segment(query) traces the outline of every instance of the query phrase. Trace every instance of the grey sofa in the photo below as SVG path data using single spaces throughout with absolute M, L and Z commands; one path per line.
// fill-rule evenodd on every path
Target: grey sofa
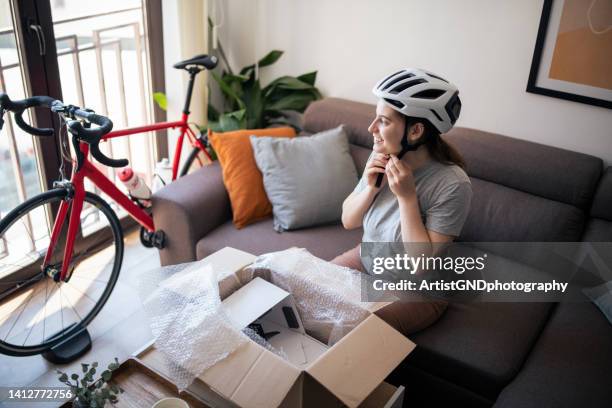
M 612 406 L 612 327 L 593 304 L 585 302 L 570 304 L 538 303 L 494 303 L 452 304 L 440 320 L 432 326 L 411 336 L 418 346 L 388 379 L 406 386 L 406 407 L 439 405 L 515 407 Z M 603 172 L 603 162 L 598 158 L 482 131 L 458 127 L 443 136 L 463 153 L 474 192 L 472 209 L 459 240 L 467 241 L 612 241 L 612 167 Z M 155 225 L 167 233 L 167 247 L 159 252 L 163 265 L 196 260 L 228 245 L 256 254 L 279 250 L 292 246 L 305 247 L 318 257 L 329 260 L 360 242 L 362 230 L 345 231 L 339 223 L 280 233 L 274 232 L 271 217 L 237 231 L 231 222 L 231 208 L 217 162 L 174 182 L 153 196 Z M 303 116 L 305 133 L 315 133 L 344 123 L 348 128 L 353 158 L 360 174 L 371 150 L 372 140 L 366 129 L 375 112 L 375 106 L 334 98 L 312 103 Z

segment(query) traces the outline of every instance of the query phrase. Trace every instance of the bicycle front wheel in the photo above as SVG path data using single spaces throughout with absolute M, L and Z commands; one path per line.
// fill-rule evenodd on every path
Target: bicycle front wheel
M 69 278 L 64 282 L 57 282 L 57 271 L 61 270 L 68 226 L 68 216 L 65 221 L 49 263 L 43 270 L 42 264 L 49 247 L 53 220 L 61 202 L 71 202 L 71 194 L 65 189 L 55 189 L 27 200 L 0 220 L 0 352 L 8 355 L 21 356 L 40 354 L 88 325 L 100 311 L 108 299 L 118 278 L 123 256 L 123 235 L 118 218 L 109 205 L 97 195 L 87 192 L 83 205 L 78 235 L 69 269 Z

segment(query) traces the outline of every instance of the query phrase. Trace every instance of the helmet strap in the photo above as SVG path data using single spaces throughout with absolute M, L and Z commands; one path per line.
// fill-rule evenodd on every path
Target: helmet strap
M 404 115 L 405 119 L 404 135 L 401 142 L 402 148 L 400 152 L 397 156 L 400 160 L 407 152 L 416 150 L 425 143 L 425 136 L 421 136 L 421 138 L 414 143 L 410 143 L 408 137 L 409 125 L 409 121 L 408 116 Z

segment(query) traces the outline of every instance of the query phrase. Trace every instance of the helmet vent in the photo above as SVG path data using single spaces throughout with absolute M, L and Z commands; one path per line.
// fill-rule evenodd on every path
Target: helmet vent
M 404 72 L 404 70 L 400 70 L 388 76 L 381 81 L 380 84 L 379 88 L 381 88 L 385 83 L 386 82 L 391 78 L 403 72 Z
M 451 120 L 451 124 L 455 123 L 460 114 L 461 108 L 461 102 L 458 96 L 458 92 L 456 92 L 451 98 L 448 102 L 445 107 L 445 109 L 449 116 Z
M 396 86 L 396 87 L 389 91 L 389 92 L 393 94 L 397 94 L 405 90 L 406 89 L 419 84 L 428 82 L 424 79 L 420 78 L 413 80 L 402 83 Z
M 417 93 L 412 96 L 413 98 L 432 99 L 436 99 L 444 94 L 445 92 L 444 90 L 432 89 L 428 89 Z
M 382 90 L 385 90 L 389 88 L 393 85 L 402 80 L 407 79 L 411 77 L 416 76 L 412 73 L 406 73 L 408 74 L 401 75 L 395 78 L 387 83 Z
M 438 79 L 447 83 L 449 82 L 443 78 L 433 74 L 429 73 L 428 74 L 428 75 L 434 78 Z
M 431 109 L 430 110 L 439 121 L 443 121 L 442 119 L 435 110 Z
M 386 98 L 384 98 L 385 101 L 390 104 L 398 108 L 398 109 L 402 109 L 406 106 L 403 103 L 392 99 Z

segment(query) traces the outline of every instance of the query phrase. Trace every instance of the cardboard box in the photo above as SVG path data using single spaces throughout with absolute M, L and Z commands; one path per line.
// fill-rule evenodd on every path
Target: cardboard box
M 362 322 L 335 344 L 328 348 L 318 342 L 311 344 L 313 348 L 302 364 L 294 364 L 253 341 L 249 341 L 226 358 L 205 371 L 189 389 L 195 392 L 210 389 L 227 401 L 229 406 L 252 407 L 365 407 L 400 406 L 403 398 L 403 388 L 398 389 L 383 382 L 389 373 L 415 348 L 415 344 L 375 315 L 370 313 Z M 202 263 L 210 266 L 217 273 L 221 297 L 224 301 L 224 306 L 239 324 L 247 325 L 270 310 L 270 304 L 281 305 L 295 308 L 295 303 L 289 294 L 260 279 L 255 279 L 243 295 L 230 300 L 230 295 L 238 291 L 250 282 L 251 274 L 243 269 L 257 257 L 248 253 L 227 247 L 207 257 Z M 285 330 L 285 337 L 278 339 L 280 343 L 288 344 L 294 342 L 289 337 L 297 335 L 315 341 L 305 334 L 300 321 L 301 330 L 294 330 L 292 334 Z M 263 318 L 273 327 L 275 323 L 280 328 L 285 328 L 281 316 L 273 313 Z M 370 304 L 370 312 L 381 304 Z M 251 288 L 263 290 L 263 296 L 257 296 L 258 291 Z

